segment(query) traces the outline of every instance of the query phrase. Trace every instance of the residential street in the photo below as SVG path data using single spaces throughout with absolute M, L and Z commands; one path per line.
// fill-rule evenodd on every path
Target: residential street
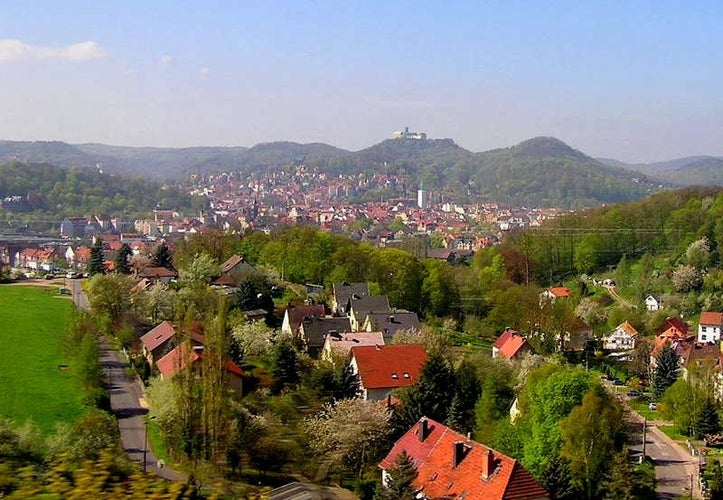
M 131 460 L 143 465 L 144 457 L 144 449 L 148 449 L 146 456 L 147 469 L 166 479 L 176 481 L 185 481 L 185 475 L 166 466 L 159 468 L 157 459 L 147 445 L 144 417 L 148 412 L 147 408 L 142 404 L 143 392 L 139 381 L 128 374 L 129 364 L 121 358 L 119 351 L 112 349 L 106 338 L 101 338 L 99 342 L 100 358 L 106 377 L 110 394 L 111 408 L 118 421 L 122 445 Z M 89 310 L 88 299 L 82 289 L 82 280 L 68 280 L 72 293 L 73 300 L 77 307 Z
M 646 437 L 645 454 L 654 460 L 656 465 L 655 470 L 658 483 L 656 489 L 658 499 L 671 499 L 683 496 L 687 498 L 690 494 L 691 480 L 693 485 L 693 493 L 692 498 L 702 499 L 698 485 L 698 459 L 691 456 L 687 450 L 677 444 L 654 425 L 648 422 Z M 642 452 L 642 447 L 643 418 L 629 407 L 631 422 L 633 433 L 633 445 L 630 449 Z

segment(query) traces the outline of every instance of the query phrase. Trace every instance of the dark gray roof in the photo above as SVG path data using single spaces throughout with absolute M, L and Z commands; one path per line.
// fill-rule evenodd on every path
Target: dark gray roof
M 324 344 L 325 338 L 330 332 L 345 333 L 351 332 L 351 326 L 349 317 L 308 317 L 303 319 L 299 331 L 306 344 L 308 350 L 318 350 L 322 348 Z
M 334 283 L 332 286 L 332 293 L 335 299 L 337 306 L 343 308 L 347 306 L 348 301 L 351 296 L 355 295 L 360 297 L 369 295 L 369 287 L 368 283 L 353 283 L 344 282 L 340 283 Z
M 353 309 L 357 319 L 362 322 L 369 312 L 391 312 L 388 297 L 384 295 L 375 295 L 377 296 L 350 297 L 348 304 L 347 312 L 351 312 Z
M 387 339 L 399 330 L 410 330 L 412 329 L 419 330 L 421 326 L 416 312 L 402 311 L 397 310 L 389 312 L 372 312 L 367 315 L 365 321 L 371 322 L 371 331 L 381 331 Z

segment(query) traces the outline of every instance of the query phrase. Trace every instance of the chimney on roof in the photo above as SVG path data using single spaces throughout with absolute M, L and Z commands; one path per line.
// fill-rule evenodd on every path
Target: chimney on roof
M 377 351 L 381 351 L 381 345 L 377 344 L 375 344 L 375 347 Z
M 393 323 L 395 322 L 395 317 L 394 315 L 390 315 L 388 318 L 388 322 Z
M 453 446 L 454 446 L 453 461 L 453 469 L 459 466 L 461 462 L 469 451 L 471 447 L 467 445 L 462 441 L 456 441 Z
M 422 417 L 419 421 L 419 425 L 418 436 L 420 442 L 424 442 L 424 441 L 429 434 L 429 426 L 428 421 L 426 417 Z
M 487 449 L 483 454 L 482 459 L 481 475 L 483 480 L 487 480 L 491 477 L 494 472 L 495 468 L 495 462 L 493 454 L 491 449 Z

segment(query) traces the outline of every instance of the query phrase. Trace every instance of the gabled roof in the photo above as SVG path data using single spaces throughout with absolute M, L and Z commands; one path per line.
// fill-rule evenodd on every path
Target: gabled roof
M 402 311 L 392 311 L 390 312 L 371 312 L 366 316 L 365 325 L 369 325 L 368 330 L 375 331 L 380 331 L 386 336 L 391 336 L 399 330 L 420 330 L 421 326 L 416 312 Z
M 352 333 L 345 333 L 338 335 L 328 335 L 325 341 L 325 345 L 329 345 L 330 349 L 339 356 L 346 357 L 349 353 L 352 347 L 365 346 L 382 346 L 385 344 L 382 332 L 356 332 Z
M 221 274 L 227 273 L 242 263 L 251 268 L 249 264 L 245 262 L 244 257 L 238 255 L 234 255 L 228 259 L 228 260 L 221 264 L 220 268 Z
M 638 332 L 627 320 L 617 326 L 616 330 L 619 330 L 627 334 L 632 337 L 638 336 Z
M 289 321 L 289 325 L 292 333 L 296 334 L 304 318 L 321 317 L 325 317 L 325 309 L 323 305 L 290 305 L 287 309 L 285 313 L 288 317 Z
M 480 443 L 475 442 L 439 423 L 424 417 L 400 438 L 380 464 L 381 469 L 389 470 L 393 467 L 395 459 L 403 450 L 409 455 L 417 470 L 417 476 L 412 484 L 428 498 L 478 500 L 535 500 L 548 499 L 549 495 L 517 461 Z
M 702 325 L 708 325 L 723 326 L 723 313 L 719 312 L 711 312 L 705 311 L 707 312 L 701 312 L 700 317 L 699 323 Z
M 513 359 L 524 347 L 528 346 L 527 339 L 516 331 L 507 328 L 493 346 L 499 350 L 499 354 L 507 359 Z
M 510 328 L 506 328 L 500 336 L 496 340 L 492 346 L 499 349 L 514 335 L 519 335 L 518 332 Z
M 188 363 L 193 364 L 203 359 L 203 349 L 194 348 L 189 351 L 187 344 L 180 344 L 156 362 L 156 365 L 160 373 L 165 377 L 169 377 L 182 370 L 186 367 Z M 227 360 L 225 367 L 227 372 L 234 374 L 240 377 L 244 375 L 243 370 L 236 365 L 232 360 Z
M 140 271 L 139 276 L 149 278 L 174 278 L 178 276 L 178 272 L 162 267 L 146 267 Z
M 682 320 L 677 317 L 669 317 L 656 331 L 656 336 L 663 335 L 674 337 L 683 337 L 687 336 L 689 332 L 688 327 Z
M 302 335 L 309 349 L 320 349 L 324 344 L 325 339 L 331 331 L 340 334 L 351 332 L 351 325 L 349 317 L 315 317 L 307 317 L 302 319 L 299 331 Z
M 175 330 L 172 324 L 167 321 L 163 321 L 140 338 L 141 341 L 144 347 L 150 351 L 154 350 L 172 338 L 175 334 Z
M 409 386 L 418 380 L 421 369 L 426 360 L 426 354 L 422 345 L 414 344 L 400 345 L 355 346 L 351 348 L 351 355 L 356 361 L 360 380 L 364 388 L 369 389 L 395 388 Z
M 347 309 L 347 312 L 353 311 L 359 321 L 363 321 L 370 312 L 391 312 L 391 308 L 389 302 L 388 297 L 384 295 L 377 295 L 375 296 L 351 296 L 349 299 L 349 305 Z
M 369 287 L 368 283 L 353 283 L 343 282 L 341 283 L 336 283 L 332 284 L 332 293 L 336 301 L 339 306 L 346 306 L 350 297 L 355 294 L 359 296 L 369 296 Z

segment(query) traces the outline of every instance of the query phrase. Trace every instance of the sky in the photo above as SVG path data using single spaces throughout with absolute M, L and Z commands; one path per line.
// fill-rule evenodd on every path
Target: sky
M 373 145 L 406 126 L 435 138 L 450 138 L 471 151 L 511 146 L 534 136 L 554 136 L 591 156 L 613 158 L 629 162 L 652 162 L 699 154 L 723 155 L 723 1 L 491 1 L 279 1 L 41 0 L 4 0 L 0 17 L 0 140 L 60 140 L 72 143 L 96 142 L 129 146 L 247 146 L 270 141 L 323 142 L 354 151 Z

